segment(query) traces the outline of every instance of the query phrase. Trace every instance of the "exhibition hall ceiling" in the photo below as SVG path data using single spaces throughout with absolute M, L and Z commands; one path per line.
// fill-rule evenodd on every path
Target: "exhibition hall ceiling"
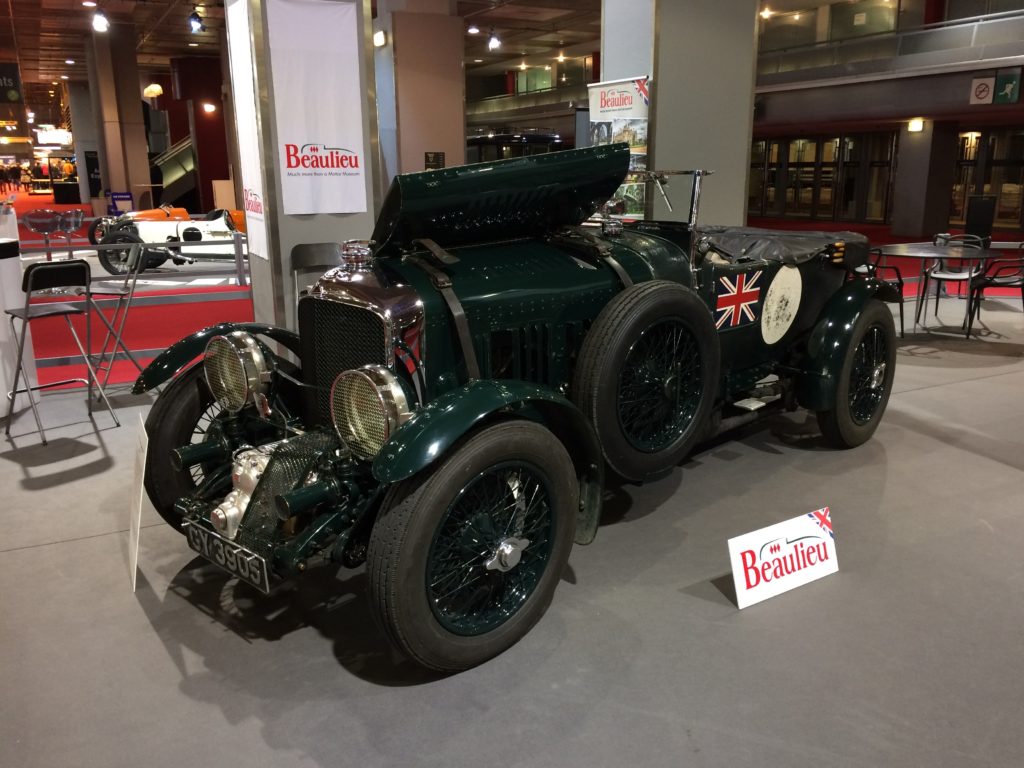
M 481 30 L 477 35 L 466 34 L 466 64 L 469 74 L 497 74 L 525 63 L 539 66 L 560 53 L 571 56 L 589 54 L 600 48 L 601 0 L 457 0 L 456 7 L 468 27 L 473 23 Z M 27 105 L 37 110 L 56 100 L 49 92 L 63 79 L 85 81 L 85 47 L 93 33 L 91 23 L 96 8 L 83 6 L 82 0 L 0 0 L 0 60 L 16 60 L 20 64 Z M 219 36 L 224 27 L 224 3 L 195 3 L 191 0 L 99 0 L 99 6 L 112 23 L 133 23 L 138 36 L 137 53 L 141 73 L 167 72 L 170 57 L 219 53 Z M 205 30 L 196 34 L 190 33 L 188 18 L 195 8 L 202 17 Z M 488 50 L 488 40 L 492 31 L 503 43 L 498 50 Z

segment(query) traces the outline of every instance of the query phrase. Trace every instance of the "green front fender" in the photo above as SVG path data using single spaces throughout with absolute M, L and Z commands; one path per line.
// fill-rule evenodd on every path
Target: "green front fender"
M 796 385 L 797 400 L 801 406 L 814 411 L 826 410 L 834 407 L 839 374 L 853 334 L 855 324 L 867 302 L 878 294 L 883 285 L 876 280 L 870 279 L 859 279 L 845 283 L 841 289 L 829 299 L 822 311 L 820 317 L 809 338 L 807 348 L 808 357 Z
M 202 353 L 211 338 L 238 330 L 242 330 L 254 335 L 263 335 L 280 343 L 298 356 L 301 355 L 298 334 L 285 329 L 259 323 L 242 323 L 226 322 L 202 329 L 180 340 L 162 352 L 141 372 L 132 389 L 133 394 L 140 394 L 167 381 L 186 365 Z
M 580 482 L 580 505 L 577 520 L 575 541 L 582 544 L 590 543 L 595 536 L 600 514 L 603 484 L 603 460 L 597 438 L 592 426 L 573 403 L 553 390 L 528 382 L 509 380 L 476 380 L 461 388 L 444 394 L 416 412 L 412 419 L 396 431 L 380 450 L 372 465 L 374 477 L 382 483 L 394 483 L 410 477 L 443 456 L 460 439 L 502 413 L 543 423 L 562 441 L 574 463 Z

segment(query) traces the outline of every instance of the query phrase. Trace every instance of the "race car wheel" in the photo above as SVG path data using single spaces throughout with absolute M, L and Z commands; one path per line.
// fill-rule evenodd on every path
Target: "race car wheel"
M 851 448 L 862 444 L 872 436 L 880 421 L 891 393 L 895 369 L 896 341 L 895 325 L 891 313 L 882 302 L 872 299 L 865 306 L 857 320 L 839 372 L 833 409 L 816 412 L 818 424 L 827 442 L 836 448 Z
M 99 244 L 109 231 L 110 221 L 107 217 L 98 217 L 89 224 L 87 235 L 90 243 L 94 245 Z
M 607 464 L 615 472 L 627 480 L 641 480 L 677 465 L 690 451 L 702 435 L 713 405 L 720 367 L 720 348 L 711 314 L 697 295 L 685 286 L 664 281 L 652 281 L 628 287 L 605 306 L 590 329 L 580 351 L 573 380 L 572 398 L 594 425 L 600 439 Z
M 108 233 L 101 241 L 100 245 L 120 244 L 126 246 L 121 249 L 99 250 L 97 256 L 100 263 L 109 274 L 120 275 L 126 274 L 128 268 L 127 264 L 130 247 L 132 244 L 144 242 L 137 234 L 123 230 Z M 160 266 L 167 260 L 167 256 L 147 250 L 145 255 L 146 261 L 144 269 L 154 269 Z
M 568 558 L 574 536 L 578 483 L 571 459 L 560 441 L 548 430 L 532 422 L 516 421 L 489 426 L 464 442 L 442 462 L 389 489 L 371 534 L 367 560 L 369 592 L 375 613 L 393 644 L 421 666 L 441 671 L 468 669 L 508 649 L 527 633 L 546 611 Z
M 172 527 L 181 532 L 181 516 L 174 510 L 174 503 L 180 498 L 193 492 L 215 466 L 199 465 L 176 470 L 171 466 L 170 457 L 172 451 L 185 445 L 205 441 L 211 430 L 216 428 L 216 418 L 220 411 L 205 381 L 202 364 L 197 364 L 173 381 L 158 397 L 148 415 L 145 425 L 149 441 L 145 470 L 145 488 L 158 514 Z

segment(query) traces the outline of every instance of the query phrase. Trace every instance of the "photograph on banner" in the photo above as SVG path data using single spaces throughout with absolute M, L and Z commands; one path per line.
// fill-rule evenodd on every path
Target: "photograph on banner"
M 632 217 L 645 215 L 646 183 L 634 173 L 647 170 L 647 152 L 648 118 L 651 82 L 649 76 L 638 77 L 589 85 L 590 141 L 593 146 L 624 142 L 630 145 L 630 172 L 614 196 L 611 206 L 613 214 Z

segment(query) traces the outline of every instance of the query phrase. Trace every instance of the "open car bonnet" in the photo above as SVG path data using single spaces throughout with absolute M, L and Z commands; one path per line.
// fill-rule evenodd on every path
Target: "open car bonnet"
M 629 146 L 622 143 L 396 176 L 385 199 L 372 236 L 379 256 L 409 248 L 415 239 L 431 239 L 446 248 L 473 243 L 537 236 L 566 225 L 579 224 L 594 213 L 614 193 L 625 177 L 629 164 Z

